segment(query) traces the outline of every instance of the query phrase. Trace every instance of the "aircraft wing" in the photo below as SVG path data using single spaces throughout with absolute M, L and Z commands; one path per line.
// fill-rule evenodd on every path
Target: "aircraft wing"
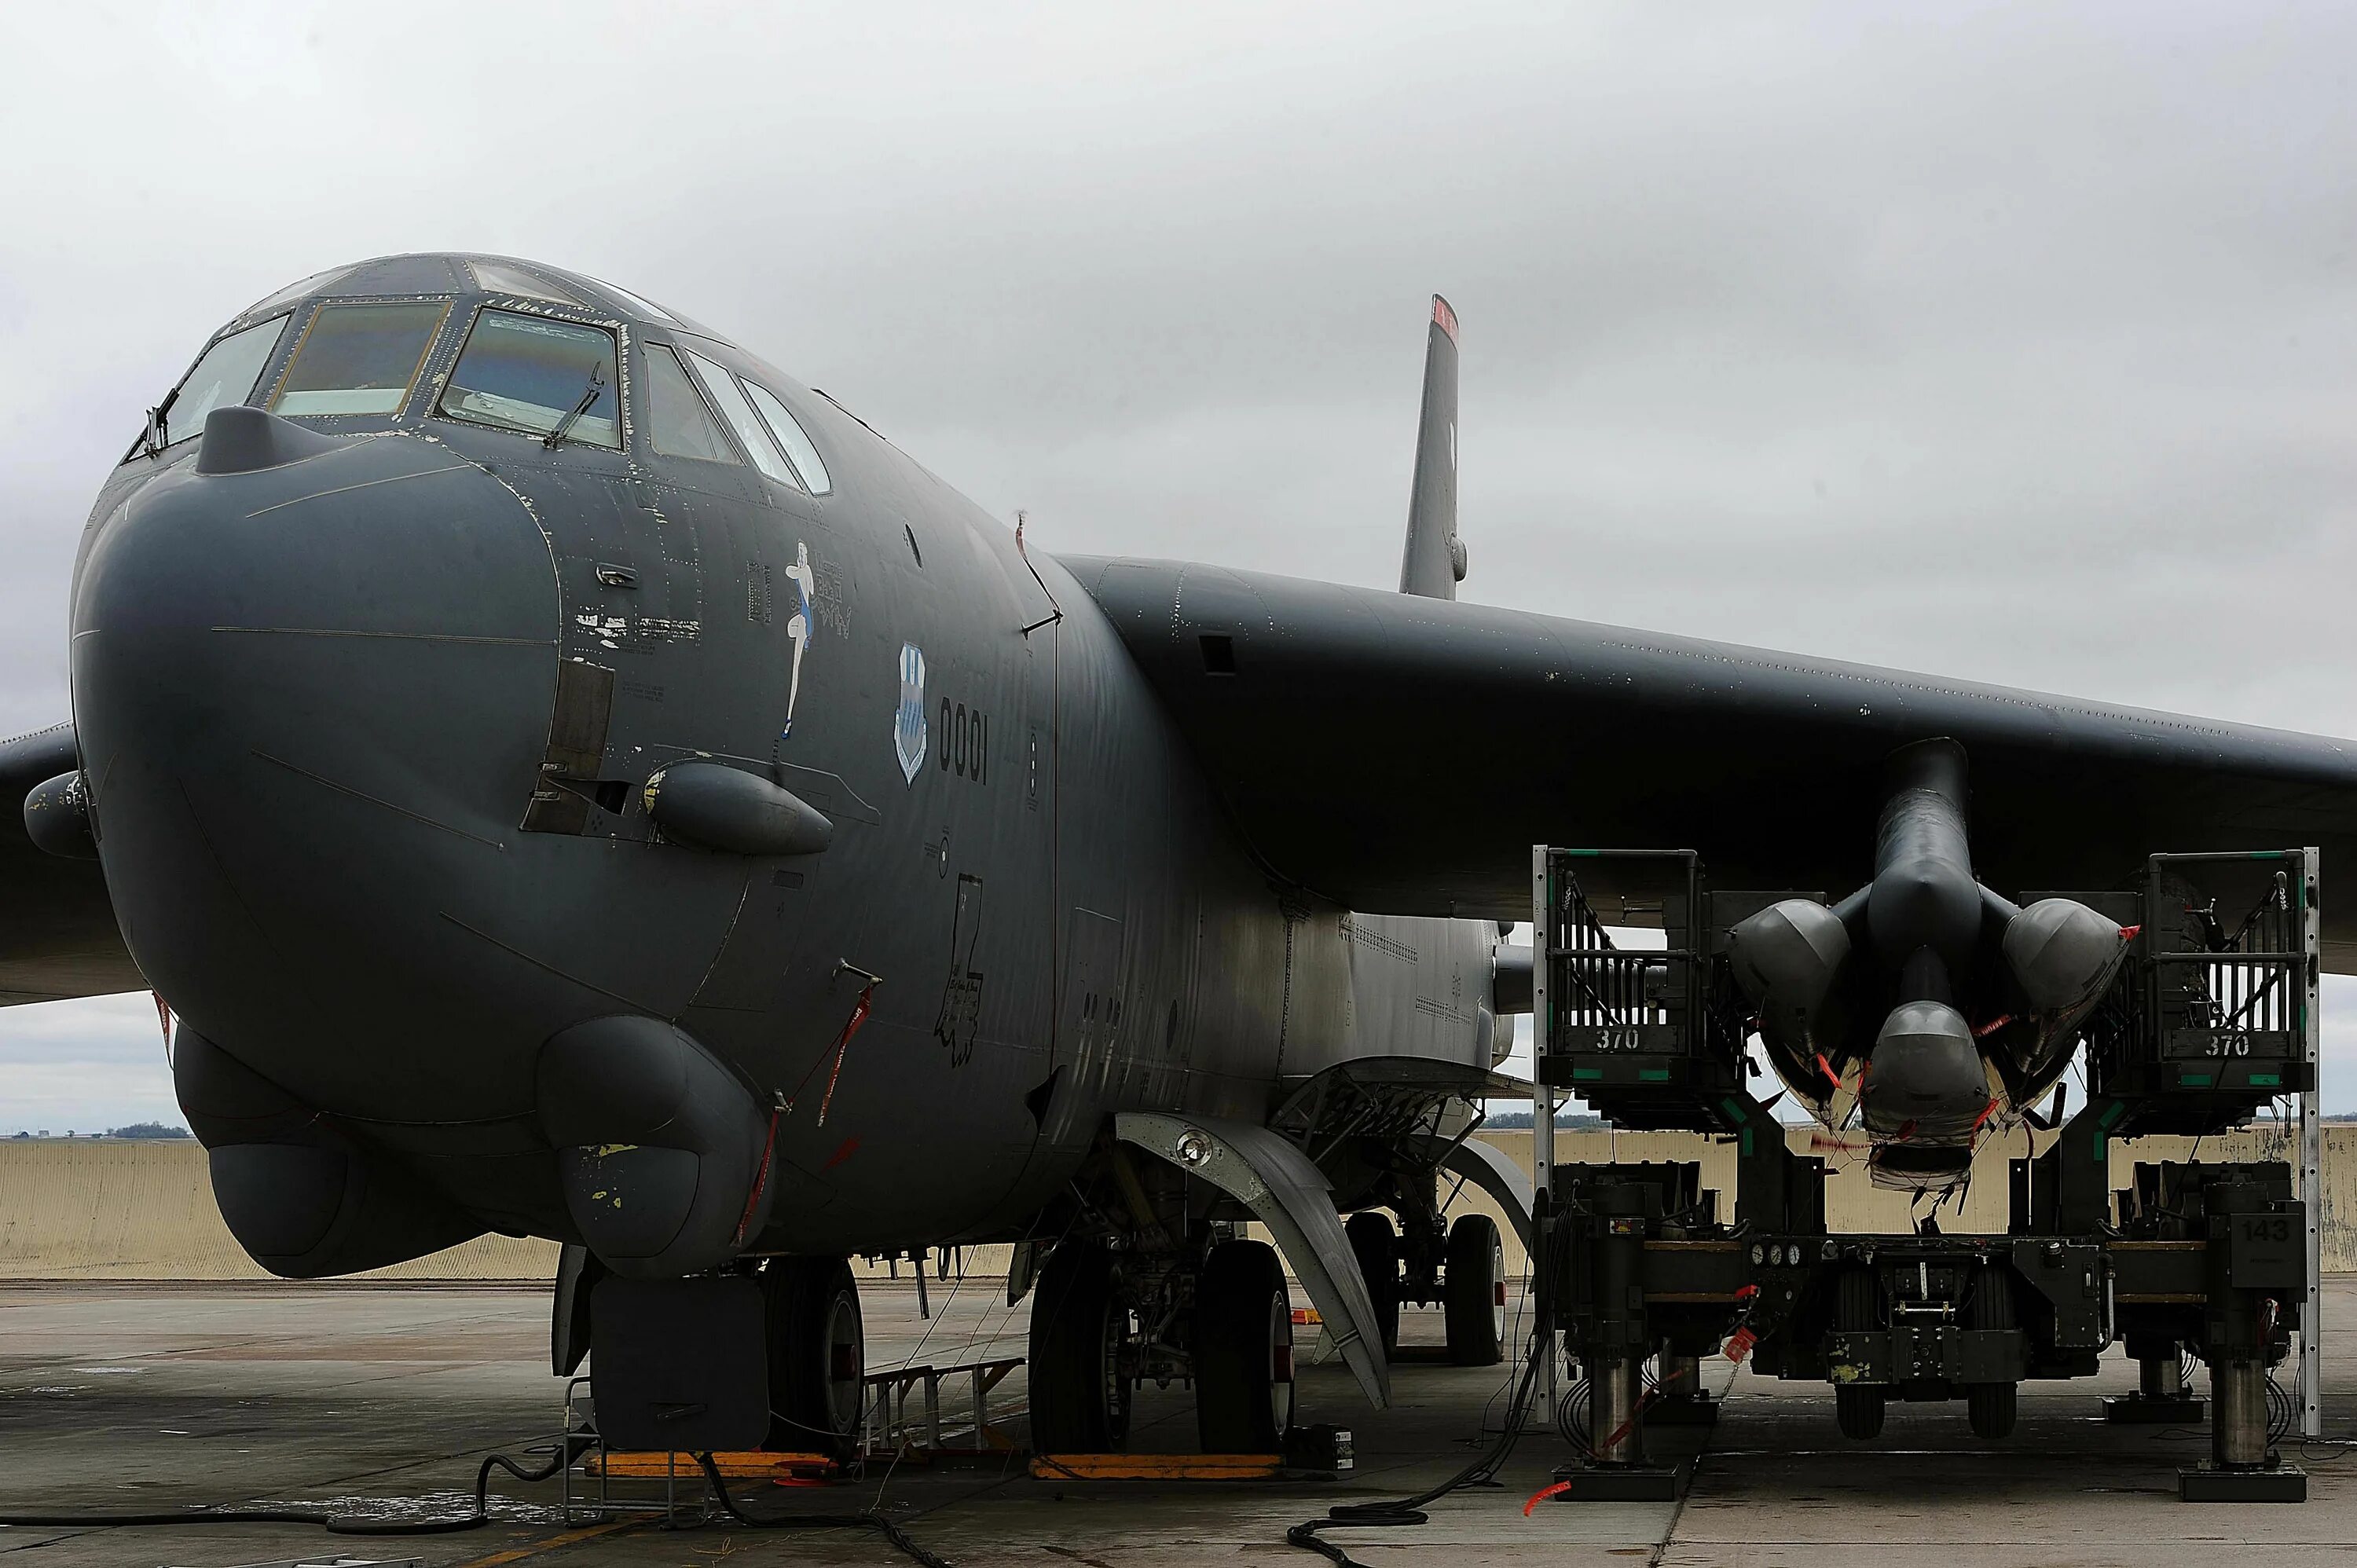
M 2334 867 L 2357 875 L 2357 744 L 1437 599 L 1163 561 L 1068 558 L 1185 733 L 1256 852 L 1273 873 L 1359 911 L 1529 918 L 1532 844 L 1699 850 L 1715 886 L 1845 894 L 1869 879 L 1884 757 L 1902 744 L 1940 736 L 1961 741 L 1970 757 L 1973 846 L 1979 878 L 2004 894 L 2126 886 L 2149 853 L 2322 846 L 2327 967 L 2357 973 L 2357 896 L 2335 898 Z
M 118 929 L 98 860 L 60 858 L 36 847 L 27 835 L 19 807 L 29 789 L 78 766 L 71 727 L 63 725 L 0 743 L 0 1006 L 145 989 L 145 983 L 133 962 Z

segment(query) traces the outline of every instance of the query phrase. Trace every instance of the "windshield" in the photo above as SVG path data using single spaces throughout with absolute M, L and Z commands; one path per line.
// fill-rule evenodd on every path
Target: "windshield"
M 610 449 L 620 449 L 616 342 L 607 329 L 489 307 L 479 315 L 441 400 L 440 413 L 455 417 L 545 437 L 562 428 L 564 440 Z
M 282 415 L 398 414 L 449 306 L 447 299 L 420 302 L 323 305 L 312 317 L 270 407 Z
M 168 399 L 162 411 L 162 445 L 168 446 L 201 434 L 207 416 L 216 408 L 249 403 L 259 377 L 280 338 L 287 318 L 281 316 L 226 337 L 211 345 Z

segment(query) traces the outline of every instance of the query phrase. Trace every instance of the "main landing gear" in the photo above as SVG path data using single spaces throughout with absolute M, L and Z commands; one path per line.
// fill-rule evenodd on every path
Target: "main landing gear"
M 772 1258 L 761 1273 L 770 1418 L 766 1446 L 773 1451 L 824 1454 L 834 1458 L 849 1458 L 860 1439 L 865 1392 L 864 1328 L 856 1282 L 845 1260 L 839 1258 Z
M 1275 1250 L 1260 1240 L 1213 1240 L 1192 1268 L 1181 1270 L 1142 1255 L 1118 1255 L 1092 1238 L 1071 1237 L 1059 1244 L 1041 1270 L 1034 1295 L 1029 1340 L 1030 1414 L 1033 1447 L 1041 1455 L 1117 1453 L 1127 1441 L 1134 1391 L 1141 1380 L 1192 1377 L 1200 1443 L 1204 1453 L 1281 1455 L 1295 1420 L 1294 1341 L 1289 1287 Z M 1191 1276 L 1191 1294 L 1178 1287 Z
M 1400 1306 L 1405 1300 L 1442 1305 L 1450 1361 L 1462 1366 L 1496 1365 L 1504 1358 L 1506 1289 L 1501 1233 L 1492 1219 L 1479 1213 L 1460 1215 L 1443 1233 L 1437 1213 L 1413 1219 L 1405 1242 L 1386 1214 L 1370 1208 L 1351 1215 L 1345 1229 L 1363 1282 L 1383 1329 L 1386 1356 L 1397 1351 Z

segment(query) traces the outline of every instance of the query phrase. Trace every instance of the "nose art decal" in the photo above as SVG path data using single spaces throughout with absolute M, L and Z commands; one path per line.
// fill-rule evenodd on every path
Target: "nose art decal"
M 795 612 L 788 622 L 787 632 L 792 650 L 788 709 L 780 738 L 791 736 L 802 660 L 813 633 L 813 575 L 806 542 L 798 541 L 796 564 L 784 574 L 794 585 L 798 596 Z
M 900 692 L 894 733 L 898 758 L 906 781 L 911 784 L 925 757 L 928 739 L 924 696 L 925 668 L 923 655 L 914 644 L 904 644 L 900 656 Z

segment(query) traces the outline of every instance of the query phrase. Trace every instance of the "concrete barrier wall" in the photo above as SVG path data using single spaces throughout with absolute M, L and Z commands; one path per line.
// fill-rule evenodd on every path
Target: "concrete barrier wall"
M 203 1150 L 192 1142 L 0 1141 L 0 1279 L 208 1281 L 267 1279 L 232 1240 L 213 1201 Z M 558 1248 L 549 1241 L 490 1236 L 358 1278 L 400 1281 L 548 1280 L 554 1276 Z M 1735 1182 L 1733 1145 L 1691 1134 L 1566 1131 L 1557 1137 L 1559 1160 L 1701 1160 L 1706 1186 L 1719 1189 L 1725 1219 Z M 1902 1231 L 1911 1229 L 1909 1194 L 1876 1189 L 1866 1180 L 1862 1152 L 1819 1147 L 1829 1166 L 1826 1217 L 1836 1231 Z M 2326 1272 L 2357 1273 L 2357 1123 L 2325 1128 L 2323 1247 Z M 2018 1131 L 2008 1141 L 1985 1147 L 1965 1198 L 1939 1211 L 1942 1228 L 1951 1231 L 2003 1230 L 2007 1206 L 2006 1159 L 2027 1153 L 2030 1134 Z M 2245 1132 L 2201 1139 L 2200 1153 L 2211 1159 L 2288 1158 L 2282 1140 L 2270 1132 Z M 2194 1139 L 2154 1138 L 2112 1147 L 2113 1187 L 2126 1186 L 2134 1162 L 2189 1158 Z M 1007 1248 L 967 1249 L 964 1266 L 972 1274 L 1004 1274 Z M 1523 1130 L 1483 1134 L 1528 1170 L 1532 1135 Z M 1469 1188 L 1450 1205 L 1453 1211 L 1496 1209 Z M 1813 1130 L 1794 1127 L 1788 1134 L 1796 1152 L 1812 1153 Z M 1510 1268 L 1521 1271 L 1521 1249 L 1509 1238 Z M 862 1264 L 862 1274 L 887 1274 L 888 1266 Z

